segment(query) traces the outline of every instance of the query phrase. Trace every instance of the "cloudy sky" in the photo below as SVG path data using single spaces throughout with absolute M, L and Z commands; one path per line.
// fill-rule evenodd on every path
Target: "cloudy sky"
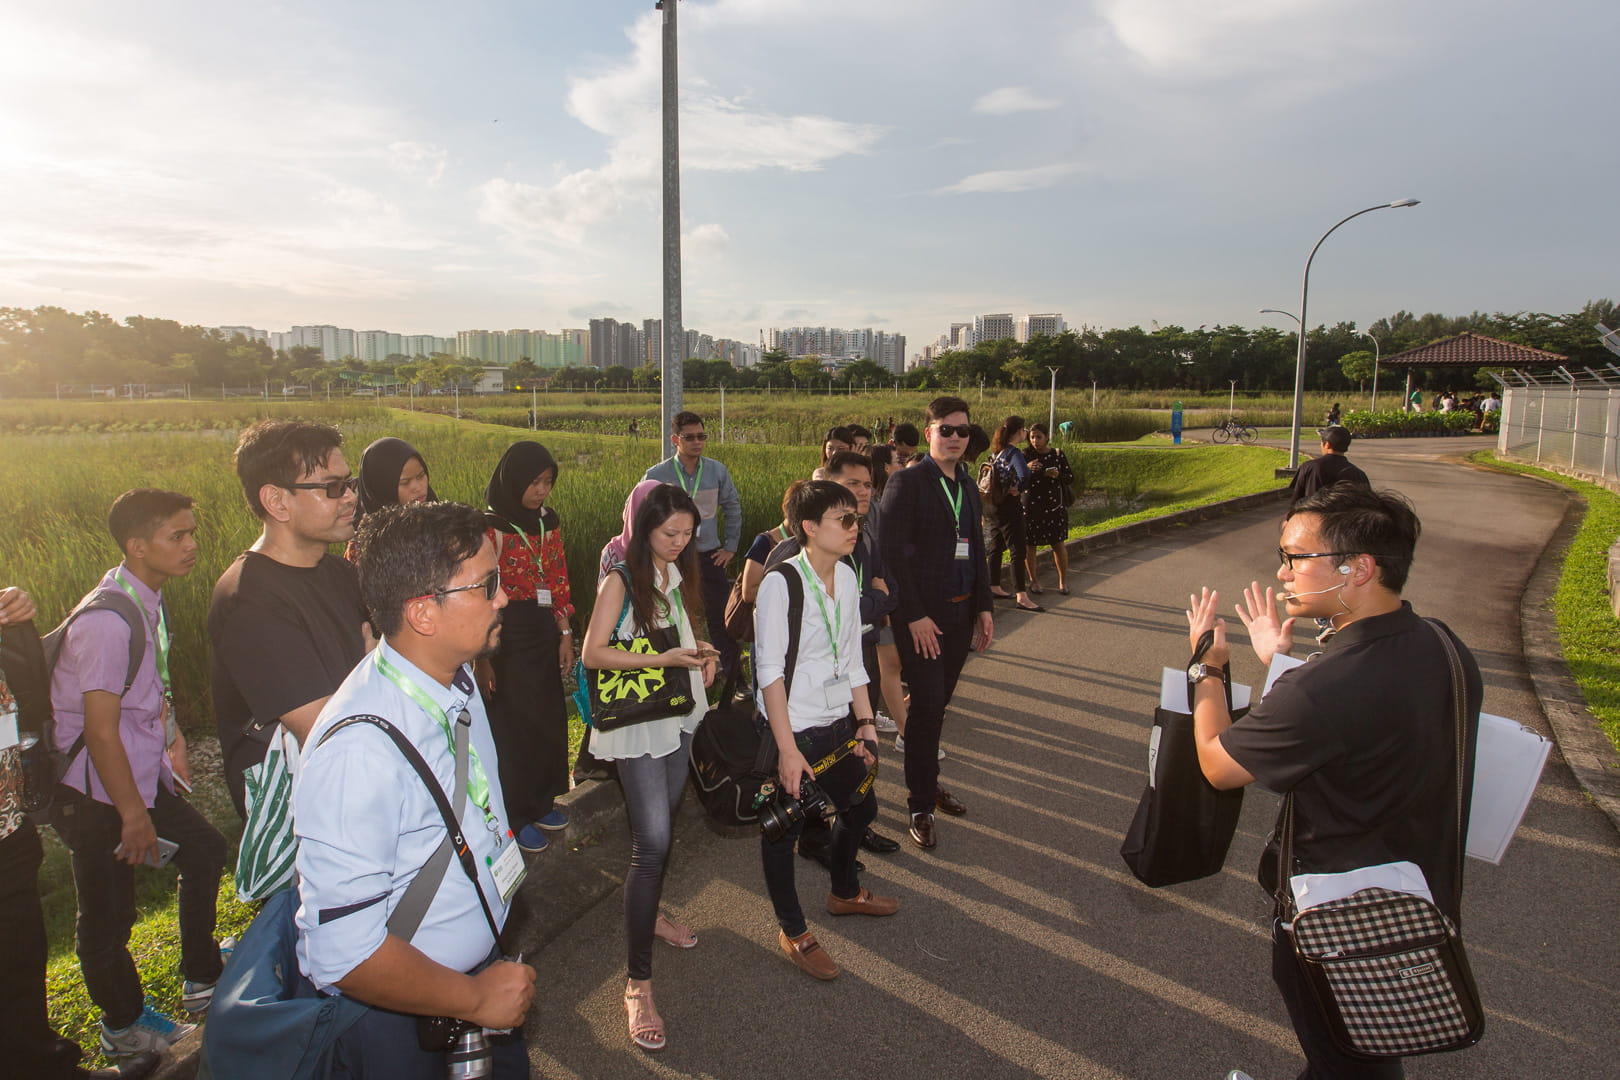
M 1605 0 L 685 0 L 680 7 L 685 325 L 750 341 L 774 325 L 866 326 L 908 334 L 911 352 L 973 313 L 1062 311 L 1072 325 L 1263 323 L 1260 307 L 1297 309 L 1303 261 L 1321 232 L 1354 210 L 1411 196 L 1423 205 L 1368 214 L 1333 235 L 1313 265 L 1310 321 L 1368 321 L 1394 311 L 1575 310 L 1588 299 L 1618 296 L 1611 229 L 1620 153 L 1614 129 L 1620 6 Z M 276 329 L 307 322 L 411 332 L 583 326 L 592 315 L 639 319 L 660 313 L 660 17 L 649 0 L 462 0 L 458 3 L 266 0 L 253 4 L 7 0 L 5 65 L 0 65 L 0 305 L 66 307 Z

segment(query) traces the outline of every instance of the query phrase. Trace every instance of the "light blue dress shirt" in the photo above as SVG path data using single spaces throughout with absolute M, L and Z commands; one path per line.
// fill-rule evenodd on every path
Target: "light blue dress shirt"
M 389 721 L 410 739 L 454 804 L 454 753 L 441 724 L 379 670 L 379 654 L 444 708 L 452 725 L 464 706 L 472 718 L 469 740 L 487 774 L 494 831 L 469 796 L 463 808 L 464 833 L 480 871 L 480 884 L 498 926 L 507 916 L 489 865 L 512 840 L 508 832 L 494 740 L 469 667 L 463 665 L 451 688 L 443 687 L 383 642 L 353 670 L 322 710 L 305 745 L 292 793 L 300 893 L 298 957 L 301 970 L 320 989 L 327 989 L 354 970 L 384 943 L 387 921 L 412 879 L 447 834 L 443 819 L 427 787 L 387 734 L 370 724 L 352 724 L 320 746 L 321 736 L 338 721 L 354 715 L 376 715 Z M 494 942 L 471 881 L 454 857 L 411 944 L 439 965 L 466 972 L 488 957 Z

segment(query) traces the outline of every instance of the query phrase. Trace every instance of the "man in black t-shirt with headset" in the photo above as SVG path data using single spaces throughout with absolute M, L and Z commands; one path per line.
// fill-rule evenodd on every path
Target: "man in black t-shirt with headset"
M 1230 661 L 1223 620 L 1216 618 L 1218 595 L 1207 588 L 1190 598 L 1189 636 L 1195 650 L 1203 632 L 1214 629 L 1214 643 L 1194 672 L 1194 721 L 1200 766 L 1216 789 L 1236 789 L 1257 780 L 1271 790 L 1294 795 L 1295 863 L 1286 873 L 1336 873 L 1405 860 L 1420 866 L 1438 907 L 1460 926 L 1457 758 L 1450 669 L 1443 643 L 1401 596 L 1421 527 L 1409 503 L 1399 495 L 1341 483 L 1298 501 L 1285 520 L 1279 545 L 1281 597 L 1253 582 L 1237 609 L 1262 665 L 1291 650 L 1295 619 L 1311 618 L 1325 624 L 1324 646 L 1305 663 L 1284 673 L 1244 718 L 1232 722 L 1221 682 Z M 1399 1059 L 1363 1060 L 1336 1048 L 1283 930 L 1274 926 L 1272 970 L 1308 1063 L 1303 1077 L 1391 1080 L 1402 1075 Z M 1469 800 L 1482 691 L 1479 669 L 1468 649 L 1447 629 L 1463 664 L 1466 728 L 1463 806 Z M 1276 886 L 1278 836 L 1275 829 L 1261 863 L 1261 884 L 1269 893 Z M 1278 621 L 1276 600 L 1284 603 L 1287 618 Z
M 244 774 L 265 760 L 267 750 L 283 728 L 301 744 L 326 701 L 373 644 L 355 568 L 328 548 L 353 538 L 357 483 L 341 451 L 342 435 L 333 427 L 309 422 L 264 420 L 242 432 L 234 460 L 249 508 L 262 522 L 261 536 L 223 574 L 214 588 L 207 625 L 213 646 L 212 691 L 226 779 L 239 813 L 244 813 Z

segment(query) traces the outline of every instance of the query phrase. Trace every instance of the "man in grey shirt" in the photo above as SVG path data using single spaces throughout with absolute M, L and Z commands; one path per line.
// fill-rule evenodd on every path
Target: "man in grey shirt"
M 673 416 L 671 441 L 676 453 L 646 471 L 644 479 L 675 485 L 688 493 L 697 505 L 701 516 L 696 540 L 702 577 L 703 602 L 709 625 L 709 639 L 721 655 L 722 671 L 732 671 L 739 655 L 737 644 L 725 633 L 723 615 L 731 586 L 725 568 L 738 549 L 742 528 L 740 496 L 724 464 L 702 454 L 707 438 L 702 418 L 692 411 L 683 411 Z M 724 540 L 721 536 L 717 510 L 724 516 Z

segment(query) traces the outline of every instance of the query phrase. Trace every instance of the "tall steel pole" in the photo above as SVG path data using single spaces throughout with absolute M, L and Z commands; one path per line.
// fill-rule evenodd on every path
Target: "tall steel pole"
M 1368 331 L 1363 330 L 1358 332 L 1362 336 L 1372 341 L 1375 347 L 1375 363 L 1370 410 L 1376 412 L 1376 406 L 1379 363 L 1381 359 L 1381 347 L 1378 339 Z
M 663 444 L 666 455 L 672 453 L 673 417 L 683 409 L 684 352 L 685 336 L 682 327 L 681 277 L 678 58 L 677 15 L 678 0 L 659 0 L 656 6 L 663 14 L 662 47 L 662 137 L 663 155 L 662 224 L 663 308 L 661 362 L 661 393 Z
M 1366 208 L 1344 218 L 1323 234 L 1312 248 L 1303 272 L 1300 310 L 1298 316 L 1300 327 L 1297 352 L 1289 468 L 1298 468 L 1300 456 L 1300 439 L 1303 416 L 1303 397 L 1306 366 L 1307 312 L 1309 275 L 1314 256 L 1321 245 L 1337 228 L 1361 215 L 1385 208 L 1408 207 L 1418 205 L 1418 199 L 1403 199 Z

